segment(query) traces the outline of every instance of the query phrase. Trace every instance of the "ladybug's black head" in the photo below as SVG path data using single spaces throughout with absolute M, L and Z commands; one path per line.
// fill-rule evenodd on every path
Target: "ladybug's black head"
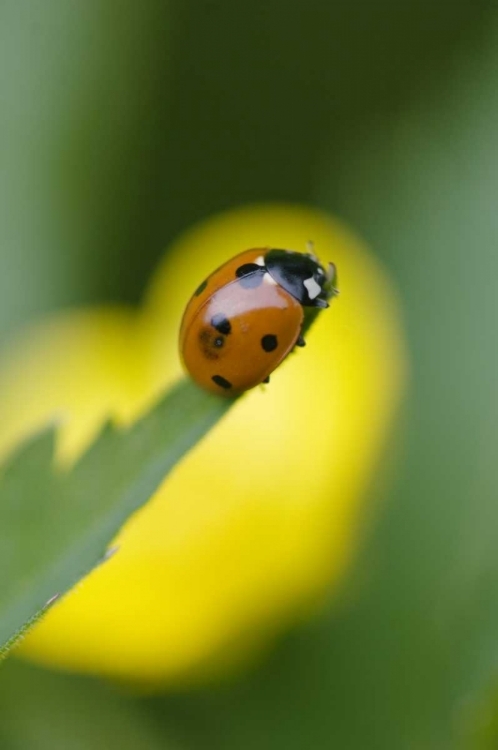
M 264 257 L 265 265 L 271 277 L 283 288 L 304 306 L 315 307 L 328 307 L 328 300 L 335 291 L 332 286 L 335 275 L 335 267 L 331 263 L 328 274 L 314 255 L 279 249 L 270 249 Z

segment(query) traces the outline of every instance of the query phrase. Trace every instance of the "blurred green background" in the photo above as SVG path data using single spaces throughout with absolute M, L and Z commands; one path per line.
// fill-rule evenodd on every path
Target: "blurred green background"
M 400 288 L 412 363 L 410 392 L 391 452 L 389 495 L 382 477 L 371 491 L 372 503 L 382 496 L 384 510 L 338 603 L 319 618 L 284 637 L 265 661 L 231 683 L 149 698 L 94 680 L 50 673 L 10 660 L 0 672 L 0 747 L 4 750 L 82 750 L 88 748 L 259 748 L 327 748 L 383 750 L 498 747 L 498 525 L 496 282 L 498 275 L 498 7 L 489 1 L 308 0 L 305 4 L 269 0 L 257 3 L 126 1 L 1 0 L 0 7 L 0 336 L 3 341 L 26 321 L 63 306 L 114 300 L 137 302 L 164 247 L 184 228 L 216 211 L 250 201 L 287 200 L 316 204 L 346 219 L 370 242 Z

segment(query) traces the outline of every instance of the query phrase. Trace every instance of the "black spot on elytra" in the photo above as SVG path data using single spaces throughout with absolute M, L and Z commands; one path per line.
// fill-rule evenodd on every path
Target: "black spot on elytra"
M 246 263 L 236 269 L 236 276 L 239 278 L 260 271 L 265 271 L 263 267 L 255 263 Z
M 277 337 L 273 334 L 267 334 L 261 338 L 261 344 L 262 347 L 265 352 L 271 352 L 276 349 L 278 345 L 278 341 Z
M 197 288 L 194 293 L 194 297 L 198 297 L 204 290 L 207 286 L 207 279 L 201 283 Z
M 205 289 L 206 289 L 208 282 L 207 280 L 204 280 L 199 286 L 194 293 L 194 296 L 200 296 Z
M 226 316 L 222 313 L 216 313 L 211 319 L 211 324 L 218 332 L 222 334 L 227 335 L 231 333 L 231 326 L 230 322 Z
M 212 377 L 212 381 L 217 385 L 226 390 L 230 389 L 233 385 L 227 380 L 220 375 L 215 375 L 213 376 Z
M 260 286 L 263 280 L 264 275 L 267 271 L 264 267 L 254 263 L 248 263 L 237 268 L 236 275 L 242 287 L 248 289 L 256 288 Z

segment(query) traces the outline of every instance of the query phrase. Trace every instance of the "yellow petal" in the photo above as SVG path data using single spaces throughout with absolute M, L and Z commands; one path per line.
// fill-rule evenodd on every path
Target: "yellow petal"
M 64 316 L 38 328 L 10 354 L 8 367 L 0 368 L 0 413 L 9 404 L 6 422 L 0 429 L 0 450 L 4 450 L 44 419 L 61 410 L 71 418 L 65 422 L 59 443 L 61 460 L 70 460 L 87 444 L 108 412 L 128 422 L 181 374 L 177 353 L 178 325 L 189 295 L 218 264 L 250 246 L 272 246 L 303 250 L 311 238 L 322 261 L 333 260 L 338 266 L 341 295 L 312 327 L 306 349 L 290 356 L 272 377 L 270 386 L 247 393 L 226 417 L 176 469 L 150 503 L 128 522 L 118 537 L 119 553 L 85 580 L 38 624 L 22 645 L 22 654 L 41 663 L 128 679 L 170 683 L 239 660 L 291 620 L 301 616 L 338 580 L 355 549 L 364 494 L 380 455 L 402 389 L 405 360 L 396 298 L 386 274 L 362 243 L 341 224 L 316 211 L 296 206 L 267 205 L 245 208 L 217 216 L 184 234 L 169 252 L 154 279 L 143 310 L 135 315 L 119 310 Z

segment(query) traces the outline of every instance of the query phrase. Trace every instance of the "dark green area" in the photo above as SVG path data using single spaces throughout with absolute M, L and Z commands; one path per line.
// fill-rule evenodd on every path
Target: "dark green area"
M 242 202 L 273 199 L 311 202 L 345 217 L 366 236 L 399 285 L 412 362 L 411 390 L 392 455 L 397 459 L 390 488 L 371 492 L 385 509 L 345 590 L 343 605 L 283 639 L 263 666 L 222 687 L 136 700 L 116 689 L 81 679 L 57 676 L 9 662 L 0 676 L 0 746 L 9 750 L 65 749 L 105 746 L 111 730 L 115 746 L 196 748 L 387 750 L 491 749 L 497 746 L 496 656 L 498 632 L 497 375 L 496 319 L 498 152 L 498 13 L 487 0 L 354 2 L 321 0 L 297 3 L 160 2 L 68 5 L 59 1 L 18 4 L 11 0 L 0 7 L 0 83 L 3 95 L 0 144 L 6 179 L 0 178 L 0 334 L 40 311 L 83 302 L 138 299 L 164 246 L 193 221 Z
M 112 750 L 118 746 L 122 750 L 175 750 L 178 746 L 168 741 L 168 736 L 156 723 L 147 708 L 140 705 L 132 696 L 97 681 L 81 679 L 77 680 L 69 676 L 45 672 L 18 662 L 9 661 L 2 669 L 0 684 L 0 747 L 4 750 L 41 750 L 56 748 L 67 750 Z

